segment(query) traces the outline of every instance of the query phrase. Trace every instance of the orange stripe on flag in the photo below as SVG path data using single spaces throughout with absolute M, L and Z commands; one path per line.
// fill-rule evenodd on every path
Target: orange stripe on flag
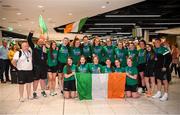
M 110 73 L 108 77 L 108 98 L 123 98 L 124 96 L 125 88 L 126 78 L 126 74 L 124 73 Z
M 68 33 L 71 32 L 73 25 L 73 23 L 66 25 L 65 30 L 64 28 L 64 33 Z

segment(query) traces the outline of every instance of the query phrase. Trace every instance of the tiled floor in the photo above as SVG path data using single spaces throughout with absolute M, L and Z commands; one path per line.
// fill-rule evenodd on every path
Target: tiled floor
M 165 102 L 160 102 L 159 100 L 155 100 L 150 98 L 146 98 L 145 95 L 138 99 L 123 99 L 103 100 L 81 101 L 77 99 L 64 100 L 62 96 L 58 91 L 58 95 L 54 97 L 49 96 L 46 98 L 40 97 L 39 99 L 31 100 L 27 100 L 21 104 L 18 100 L 18 85 L 6 84 L 0 84 L 0 115 L 136 115 L 134 114 L 141 115 L 145 114 L 147 115 L 151 114 L 156 115 L 163 114 L 180 114 L 180 79 L 175 78 L 174 77 L 173 82 L 170 86 L 170 91 L 169 100 Z

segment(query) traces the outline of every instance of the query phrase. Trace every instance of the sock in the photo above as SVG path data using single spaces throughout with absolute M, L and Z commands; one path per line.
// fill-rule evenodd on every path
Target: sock
M 164 96 L 168 97 L 168 93 L 164 93 Z

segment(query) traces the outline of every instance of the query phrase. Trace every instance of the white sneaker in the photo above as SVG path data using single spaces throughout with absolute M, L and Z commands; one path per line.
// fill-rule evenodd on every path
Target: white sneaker
M 164 94 L 160 99 L 160 101 L 167 101 L 168 99 L 168 95 L 169 94 L 165 93 Z
M 24 98 L 19 98 L 20 103 L 21 102 L 24 102 L 25 101 Z
M 160 98 L 161 96 L 161 92 L 160 91 L 156 91 L 158 92 L 153 96 L 151 97 L 154 98 Z
M 139 87 L 137 92 L 141 94 L 143 91 L 143 90 L 140 86 L 140 89 Z

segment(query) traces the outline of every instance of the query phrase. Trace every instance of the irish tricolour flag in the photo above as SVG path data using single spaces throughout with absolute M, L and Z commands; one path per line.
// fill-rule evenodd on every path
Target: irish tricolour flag
M 126 78 L 126 74 L 124 73 L 115 73 L 103 74 L 99 74 L 81 73 L 76 73 L 77 91 L 78 91 L 79 99 L 82 100 L 100 99 L 115 98 L 123 98 L 124 96 L 125 84 Z
M 69 32 L 75 33 L 80 31 L 85 24 L 88 18 L 86 18 L 88 17 L 84 18 L 78 21 L 71 23 L 67 25 L 66 26 L 64 30 L 64 33 L 71 33 Z

